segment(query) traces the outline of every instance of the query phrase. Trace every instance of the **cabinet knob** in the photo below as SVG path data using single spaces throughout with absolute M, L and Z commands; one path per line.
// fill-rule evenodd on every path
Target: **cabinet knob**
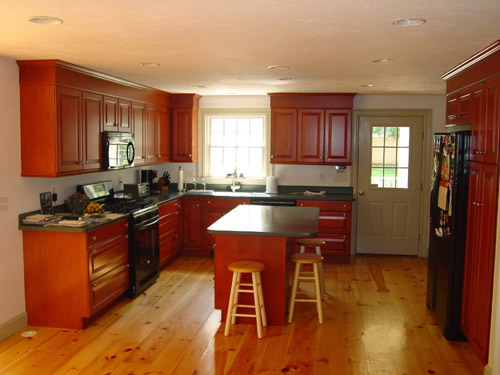
M 446 117 L 450 120 L 453 120 L 457 118 L 457 115 L 455 114 L 451 114 L 453 115 L 449 115 Z
M 345 205 L 342 207 L 347 208 L 347 204 L 343 204 Z
M 97 236 L 92 236 L 91 239 L 95 241 L 96 239 L 97 241 Z
M 98 284 L 98 282 L 92 282 L 90 285 L 93 287 L 97 286 Z
M 95 249 L 94 248 L 91 252 L 92 255 L 96 254 L 97 250 Z
M 123 236 L 128 239 L 130 237 L 127 235 Z
M 191 155 L 193 154 L 188 154 L 189 157 L 193 156 Z
M 345 213 L 342 215 L 345 217 L 348 215 Z
M 208 199 L 207 204 L 210 204 L 212 202 L 209 200 Z
M 304 206 L 303 202 L 302 204 L 301 202 L 300 206 Z
M 478 202 L 473 202 L 473 205 L 478 206 L 476 207 L 480 207 L 484 205 L 483 204 Z
M 360 190 L 359 193 L 360 197 L 361 196 L 365 194 L 364 191 Z
M 274 155 L 269 156 L 272 158 L 270 159 L 274 158 Z

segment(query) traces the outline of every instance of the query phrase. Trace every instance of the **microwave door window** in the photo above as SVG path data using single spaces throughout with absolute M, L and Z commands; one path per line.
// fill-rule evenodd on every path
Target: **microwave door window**
M 109 147 L 108 151 L 109 167 L 112 168 L 117 168 L 119 165 L 119 161 L 120 149 L 119 145 L 114 144 L 110 144 Z

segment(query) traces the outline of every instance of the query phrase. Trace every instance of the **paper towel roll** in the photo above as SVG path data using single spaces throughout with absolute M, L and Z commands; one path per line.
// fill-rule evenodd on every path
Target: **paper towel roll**
M 182 167 L 179 167 L 178 176 L 178 185 L 177 187 L 178 191 L 183 191 L 183 184 L 184 180 Z
M 278 178 L 275 176 L 268 176 L 266 179 L 266 193 L 271 194 L 277 194 L 278 192 Z

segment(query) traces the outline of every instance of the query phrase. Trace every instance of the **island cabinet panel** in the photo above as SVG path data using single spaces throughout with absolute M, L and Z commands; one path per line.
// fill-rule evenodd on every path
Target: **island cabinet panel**
M 128 288 L 128 235 L 127 220 L 123 219 L 91 232 L 60 232 L 23 230 L 24 264 L 26 307 L 29 325 L 77 329 L 81 329 L 100 311 L 121 296 Z
M 456 98 L 455 111 L 457 119 L 456 123 L 467 122 L 467 115 L 470 119 L 471 127 L 471 146 L 469 170 L 469 186 L 467 230 L 464 270 L 462 316 L 461 327 L 473 350 L 484 364 L 488 363 L 493 283 L 496 241 L 498 204 L 498 165 L 500 149 L 500 39 L 443 75 L 446 82 L 446 90 L 448 99 Z M 452 112 L 447 107 L 447 116 Z
M 180 200 L 176 199 L 176 200 L 159 205 L 159 213 L 160 217 L 159 226 L 159 237 L 160 267 L 164 266 L 171 260 L 177 256 L 179 245 L 180 211 L 181 209 Z
M 326 242 L 322 247 L 322 255 L 335 255 L 346 256 L 350 255 L 351 233 L 351 208 L 352 202 L 348 201 L 326 201 L 304 200 L 297 200 L 297 206 L 304 207 L 320 207 L 317 238 Z
M 147 105 L 156 109 L 161 107 L 168 109 L 170 102 L 169 94 L 164 92 L 116 78 L 57 60 L 41 60 L 39 61 L 18 61 L 19 68 L 21 127 L 21 175 L 33 177 L 54 177 L 93 172 L 100 169 L 101 161 L 101 149 L 100 144 L 102 131 L 123 131 L 136 133 L 136 141 L 139 147 L 139 152 L 136 156 L 136 165 L 153 164 L 168 160 L 169 146 L 161 146 L 160 136 L 168 144 L 169 139 L 164 130 L 159 130 L 160 116 L 150 122 L 151 115 L 145 109 L 136 107 Z M 151 124 L 155 128 L 148 133 L 145 127 Z M 136 103 L 134 111 L 135 123 L 132 111 L 132 102 Z M 154 138 L 148 143 L 148 136 Z M 150 158 L 147 162 L 148 151 Z
M 202 216 L 203 249 L 212 252 L 215 244 L 215 235 L 207 232 L 208 227 L 227 213 L 239 205 L 244 204 L 242 205 L 250 204 L 250 198 L 218 198 L 208 197 L 203 199 Z

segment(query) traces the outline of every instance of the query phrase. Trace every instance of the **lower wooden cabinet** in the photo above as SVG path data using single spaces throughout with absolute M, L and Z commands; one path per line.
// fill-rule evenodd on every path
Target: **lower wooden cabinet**
M 465 257 L 463 296 L 461 328 L 472 348 L 483 362 L 487 363 L 489 344 L 492 301 L 496 231 L 496 227 L 498 191 L 498 165 L 474 163 L 470 163 L 469 203 L 468 210 L 467 237 Z
M 318 235 L 315 237 L 326 242 L 322 247 L 322 255 L 335 255 L 350 256 L 351 232 L 351 201 L 326 201 L 304 200 L 297 200 L 297 206 L 306 207 L 316 207 L 320 208 L 320 214 L 318 224 Z
M 160 260 L 159 259 L 160 268 L 166 264 L 177 255 L 179 246 L 179 232 L 180 212 L 181 208 L 180 204 L 180 200 L 176 200 L 159 205 L 159 213 L 160 217 L 159 228 L 159 254 Z
M 128 273 L 128 231 L 127 218 L 118 221 L 89 232 L 60 232 L 23 230 L 23 236 L 26 309 L 28 316 L 28 324 L 33 325 L 63 328 L 80 329 L 84 328 L 86 318 L 90 318 L 117 299 L 129 288 Z

